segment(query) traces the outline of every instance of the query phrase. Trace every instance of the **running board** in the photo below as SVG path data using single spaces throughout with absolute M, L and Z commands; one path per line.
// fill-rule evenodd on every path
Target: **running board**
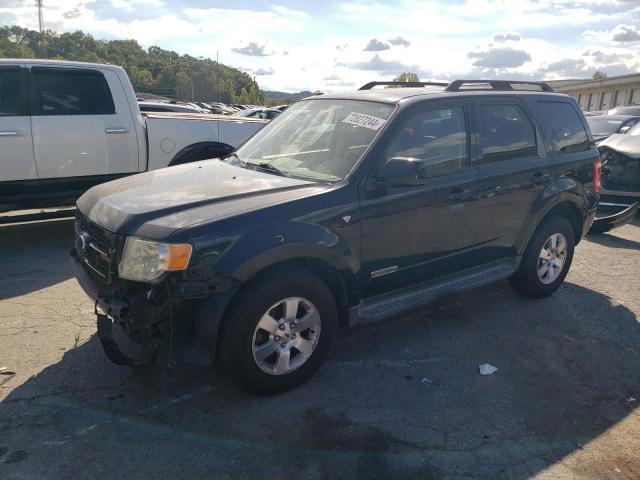
M 350 314 L 350 325 L 374 322 L 429 303 L 442 297 L 501 280 L 510 276 L 516 271 L 520 258 L 510 258 L 478 267 L 431 282 L 421 284 L 367 299 L 357 306 L 352 308 Z

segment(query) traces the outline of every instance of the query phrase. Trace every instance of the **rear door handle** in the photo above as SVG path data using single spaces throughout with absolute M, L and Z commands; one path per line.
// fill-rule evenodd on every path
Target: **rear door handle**
M 125 134 L 129 133 L 129 129 L 125 127 L 116 127 L 112 128 L 106 128 L 105 133 L 110 134 Z
M 469 198 L 472 193 L 472 191 L 468 189 L 454 188 L 456 189 L 452 190 L 448 197 L 451 200 L 459 200 Z
M 4 130 L 0 131 L 0 137 L 16 137 L 21 135 L 21 132 L 20 132 L 16 130 Z
M 549 174 L 544 174 L 537 172 L 534 176 L 530 178 L 530 181 L 534 183 L 535 184 L 545 183 L 549 181 L 551 177 Z

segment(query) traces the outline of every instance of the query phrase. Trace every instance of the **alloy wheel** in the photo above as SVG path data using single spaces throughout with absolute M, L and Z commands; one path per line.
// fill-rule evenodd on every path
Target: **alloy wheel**
M 561 275 L 567 256 L 567 250 L 568 246 L 567 241 L 564 235 L 560 233 L 554 233 L 544 243 L 539 255 L 538 264 L 538 277 L 543 284 L 551 284 Z
M 321 329 L 321 320 L 318 310 L 309 300 L 299 297 L 288 297 L 274 304 L 264 313 L 258 322 L 253 336 L 252 349 L 254 361 L 261 370 L 272 375 L 282 375 L 287 374 L 301 367 L 312 355 L 318 343 Z

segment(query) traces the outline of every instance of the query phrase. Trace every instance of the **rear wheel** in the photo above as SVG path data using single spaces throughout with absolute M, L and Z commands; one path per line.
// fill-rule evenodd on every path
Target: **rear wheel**
M 554 215 L 543 221 L 534 234 L 526 248 L 519 269 L 511 279 L 512 286 L 521 293 L 532 298 L 540 298 L 550 295 L 556 291 L 565 279 L 572 261 L 575 243 L 575 234 L 570 222 L 565 217 Z
M 248 391 L 264 394 L 278 393 L 294 387 L 310 378 L 318 369 L 329 351 L 337 325 L 337 311 L 334 297 L 324 282 L 306 270 L 295 268 L 283 268 L 271 272 L 256 280 L 243 291 L 235 301 L 225 321 L 220 342 L 223 365 L 230 379 Z

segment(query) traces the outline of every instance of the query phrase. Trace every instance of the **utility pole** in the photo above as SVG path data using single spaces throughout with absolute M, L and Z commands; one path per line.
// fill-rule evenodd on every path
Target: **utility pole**
M 217 50 L 216 55 L 216 87 L 215 85 L 216 91 L 216 101 L 220 102 L 219 82 L 219 53 Z
M 43 15 L 43 0 L 36 0 L 36 5 L 38 9 L 39 32 L 40 34 L 40 44 L 41 56 L 45 59 L 47 55 L 46 52 L 46 48 L 45 29 Z
M 193 72 L 193 60 L 191 60 L 190 63 L 190 75 L 191 95 L 191 102 L 194 102 L 194 91 Z

